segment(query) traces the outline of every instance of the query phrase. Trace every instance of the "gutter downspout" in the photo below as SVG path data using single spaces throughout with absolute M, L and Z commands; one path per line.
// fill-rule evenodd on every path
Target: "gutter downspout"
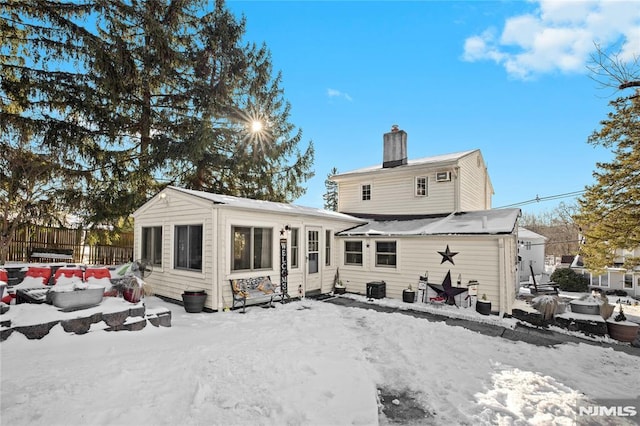
M 505 310 L 506 292 L 506 284 L 505 267 L 506 263 L 505 254 L 505 249 L 504 238 L 500 237 L 498 242 L 499 250 L 499 268 L 500 272 L 499 277 L 499 314 L 500 318 L 504 317 Z
M 460 168 L 461 167 L 458 166 L 454 167 L 454 172 L 453 174 L 455 179 L 454 192 L 455 190 L 454 199 L 454 212 L 460 212 L 461 210 L 460 199 L 460 195 L 461 187 L 459 175 L 460 175 Z

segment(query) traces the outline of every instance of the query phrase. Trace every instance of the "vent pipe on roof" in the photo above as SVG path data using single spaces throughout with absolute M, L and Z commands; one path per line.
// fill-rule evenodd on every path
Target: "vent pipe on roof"
M 390 168 L 407 164 L 407 133 L 404 131 L 399 129 L 399 125 L 393 125 L 391 131 L 383 135 L 384 148 L 383 159 L 383 168 Z

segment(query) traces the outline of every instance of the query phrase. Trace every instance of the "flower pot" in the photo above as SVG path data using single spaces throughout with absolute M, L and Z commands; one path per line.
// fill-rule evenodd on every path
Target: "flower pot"
M 600 305 L 596 303 L 585 301 L 578 300 L 570 301 L 571 311 L 575 313 L 594 315 L 600 315 Z
M 415 299 L 415 295 L 416 295 L 415 291 L 411 290 L 403 290 L 403 301 L 407 303 L 414 303 Z
M 206 292 L 203 290 L 187 290 L 182 293 L 183 304 L 186 312 L 191 313 L 197 313 L 201 312 L 204 308 L 205 303 L 207 296 Z
M 141 295 L 141 291 L 139 289 L 133 288 L 127 288 L 123 290 L 123 298 L 127 301 L 131 303 L 138 303 L 140 300 Z
M 491 313 L 491 301 L 479 300 L 476 303 L 476 311 L 481 314 L 484 315 L 490 315 Z
M 640 325 L 636 323 L 629 321 L 622 321 L 618 322 L 611 320 L 607 320 L 607 327 L 609 336 L 612 338 L 622 342 L 632 342 L 637 338 Z
M 346 287 L 334 287 L 334 294 L 345 294 L 346 290 Z

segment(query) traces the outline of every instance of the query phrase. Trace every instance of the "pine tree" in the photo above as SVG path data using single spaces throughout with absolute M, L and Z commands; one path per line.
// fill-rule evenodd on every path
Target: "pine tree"
M 236 20 L 226 9 L 223 1 L 216 1 L 212 12 L 205 10 L 211 4 L 202 0 L 129 2 L 100 0 L 62 3 L 28 1 L 0 3 L 0 34 L 4 43 L 0 48 L 0 124 L 2 148 L 14 147 L 17 140 L 23 141 L 33 152 L 56 159 L 64 185 L 50 194 L 76 213 L 84 216 L 87 223 L 119 223 L 162 185 L 169 183 L 222 193 L 281 201 L 295 199 L 305 191 L 301 183 L 312 176 L 313 144 L 300 153 L 301 132 L 288 122 L 290 107 L 283 98 L 280 74 L 273 77 L 269 53 L 267 48 L 241 44 L 245 22 Z M 258 133 L 247 132 L 247 124 L 254 119 L 261 119 L 265 127 Z
M 585 264 L 592 270 L 600 270 L 606 266 L 615 266 L 617 249 L 634 249 L 640 247 L 640 174 L 638 166 L 640 162 L 640 92 L 636 90 L 634 95 L 618 98 L 610 103 L 614 111 L 608 114 L 608 118 L 601 122 L 602 127 L 590 136 L 588 142 L 594 145 L 599 145 L 613 149 L 614 157 L 610 163 L 600 162 L 596 164 L 598 170 L 593 173 L 597 183 L 586 188 L 586 192 L 579 200 L 579 213 L 575 216 L 576 221 L 582 228 L 586 241 L 582 249 Z M 630 268 L 640 264 L 640 259 L 627 257 L 624 266 Z
M 338 171 L 336 167 L 333 167 L 330 172 L 327 176 L 325 183 L 326 192 L 323 196 L 324 202 L 324 208 L 328 210 L 337 211 L 338 209 L 338 190 L 337 185 L 335 181 L 331 180 L 331 177 L 337 175 Z

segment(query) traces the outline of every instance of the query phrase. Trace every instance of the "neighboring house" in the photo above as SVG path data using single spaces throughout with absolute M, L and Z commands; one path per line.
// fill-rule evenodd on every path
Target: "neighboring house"
M 605 272 L 599 275 L 592 274 L 583 264 L 581 257 L 577 256 L 571 267 L 577 272 L 584 275 L 589 279 L 591 287 L 600 288 L 605 291 L 612 290 L 624 290 L 629 296 L 640 296 L 640 265 L 630 270 L 622 267 L 627 257 L 640 258 L 640 247 L 633 250 L 620 249 L 616 250 L 616 256 L 613 266 L 605 268 Z
M 542 276 L 545 271 L 545 245 L 547 238 L 530 230 L 520 227 L 518 231 L 519 257 L 519 278 L 520 282 L 529 282 L 532 268 L 535 276 Z
M 230 279 L 269 275 L 274 282 L 279 282 L 280 270 L 279 250 L 282 239 L 289 253 L 288 292 L 292 297 L 311 292 L 330 293 L 337 272 L 349 292 L 365 294 L 369 283 L 385 281 L 386 297 L 401 299 L 403 290 L 411 284 L 415 290 L 420 276 L 427 274 L 430 283 L 441 284 L 449 272 L 454 286 L 466 286 L 472 281 L 478 281 L 478 294 L 486 294 L 496 312 L 509 314 L 518 289 L 518 227 L 519 209 L 490 209 L 493 190 L 480 150 L 474 150 L 410 161 L 406 157 L 407 133 L 395 127 L 383 136 L 384 152 L 382 165 L 344 173 L 331 177 L 338 185 L 338 213 L 286 204 L 252 200 L 168 187 L 135 212 L 135 258 L 153 258 L 156 265 L 149 279 L 158 295 L 179 300 L 185 288 L 204 289 L 209 295 L 206 306 L 217 311 L 231 305 Z
M 333 235 L 341 230 L 361 224 L 363 220 L 335 212 L 286 204 L 246 199 L 172 187 L 167 187 L 134 213 L 135 225 L 134 253 L 136 258 L 144 258 L 153 265 L 153 272 L 147 279 L 159 296 L 180 300 L 184 289 L 205 290 L 208 296 L 205 307 L 215 310 L 221 310 L 233 304 L 229 279 L 270 276 L 274 283 L 280 283 L 280 241 L 284 238 L 288 256 L 288 294 L 296 298 L 300 291 L 329 293 L 332 289 L 338 258 Z

